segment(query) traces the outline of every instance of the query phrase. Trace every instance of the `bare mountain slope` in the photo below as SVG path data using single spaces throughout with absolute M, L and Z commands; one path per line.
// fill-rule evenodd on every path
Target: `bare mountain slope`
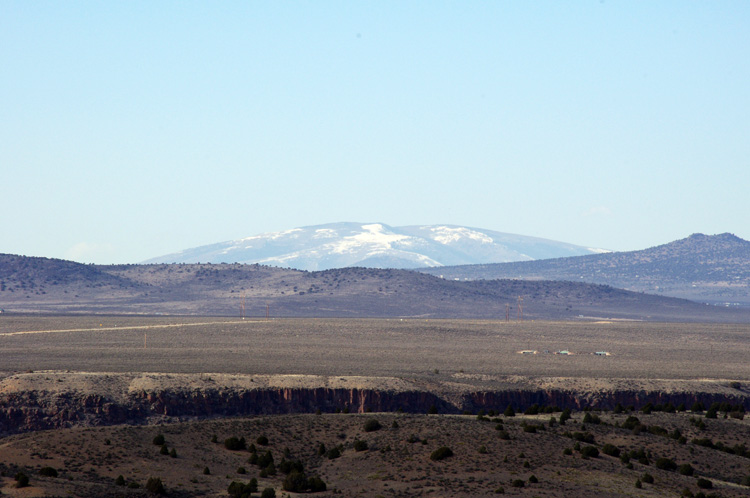
M 446 267 L 435 269 L 424 269 L 420 271 L 450 279 L 470 280 L 507 278 L 532 280 L 537 279 L 574 281 L 608 285 L 629 290 L 684 298 L 709 303 L 750 305 L 750 242 L 726 233 L 712 236 L 698 234 L 666 244 L 639 251 L 621 252 L 526 262 Z

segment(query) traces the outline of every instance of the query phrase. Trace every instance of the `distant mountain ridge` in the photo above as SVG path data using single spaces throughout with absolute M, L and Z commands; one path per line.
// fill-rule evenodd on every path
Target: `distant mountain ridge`
M 380 223 L 353 223 L 345 222 L 297 228 L 280 232 L 267 233 L 230 241 L 194 248 L 148 260 L 143 263 L 254 263 L 312 271 L 349 267 L 389 268 L 400 269 L 516 261 L 524 261 L 598 253 L 603 251 L 565 243 L 539 238 L 455 225 L 433 225 L 394 227 Z
M 750 242 L 729 233 L 715 235 L 695 234 L 683 239 L 643 250 L 524 262 L 446 267 L 438 269 L 423 269 L 419 271 L 451 279 L 467 280 L 490 279 L 560 280 L 584 282 L 607 285 L 628 290 L 683 298 L 715 304 L 737 304 L 750 306 Z
M 607 286 L 579 282 L 504 280 L 452 281 L 413 271 L 394 269 L 348 268 L 311 272 L 253 264 L 204 264 L 88 265 L 61 260 L 0 254 L 0 318 L 0 328 L 3 319 L 16 313 L 137 314 L 158 315 L 163 314 L 240 316 L 241 306 L 249 318 L 264 316 L 269 308 L 271 317 L 360 317 L 504 319 L 508 305 L 512 317 L 518 316 L 516 306 L 523 298 L 523 319 L 579 320 L 584 319 L 621 319 L 667 321 L 737 322 L 750 323 L 750 310 L 708 306 L 685 300 L 626 291 Z

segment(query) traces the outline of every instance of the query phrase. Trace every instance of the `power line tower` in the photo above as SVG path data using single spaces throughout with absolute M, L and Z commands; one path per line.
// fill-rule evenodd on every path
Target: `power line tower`
M 246 308 L 245 297 L 244 291 L 241 296 L 241 316 L 242 320 L 245 320 L 245 312 Z
M 523 307 L 522 309 L 523 303 L 523 298 L 520 296 L 518 296 L 518 302 L 517 317 L 518 321 L 523 321 Z
M 506 307 L 505 320 L 507 322 L 509 322 L 510 316 L 510 304 L 508 303 L 506 303 Z

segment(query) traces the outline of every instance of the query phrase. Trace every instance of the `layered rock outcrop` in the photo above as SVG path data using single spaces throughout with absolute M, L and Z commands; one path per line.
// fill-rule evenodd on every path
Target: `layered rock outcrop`
M 0 435 L 57 428 L 122 424 L 146 424 L 155 422 L 217 417 L 346 411 L 353 412 L 389 412 L 398 411 L 425 413 L 433 407 L 441 413 L 475 412 L 481 409 L 501 411 L 511 404 L 518 411 L 535 404 L 580 409 L 586 407 L 612 409 L 618 404 L 640 408 L 648 403 L 692 406 L 696 401 L 708 406 L 715 402 L 741 405 L 750 410 L 750 392 L 735 381 L 637 381 L 621 379 L 595 381 L 578 379 L 485 378 L 474 382 L 469 378 L 456 378 L 440 381 L 410 381 L 393 378 L 286 376 L 139 374 L 111 374 L 55 372 L 8 375 L 0 380 Z

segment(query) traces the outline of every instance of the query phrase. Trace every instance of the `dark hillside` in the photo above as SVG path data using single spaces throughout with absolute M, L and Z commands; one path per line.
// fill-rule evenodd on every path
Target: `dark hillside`
M 64 260 L 34 257 L 0 254 L 0 292 L 8 292 L 17 296 L 44 295 L 50 293 L 54 294 L 60 291 L 76 292 L 84 290 L 125 289 L 132 289 L 136 286 L 133 282 L 105 272 L 101 268 L 94 265 L 86 265 Z
M 750 305 L 750 243 L 729 233 L 711 236 L 698 234 L 667 244 L 639 251 L 623 252 L 525 262 L 459 266 L 425 269 L 419 271 L 449 279 L 470 280 L 503 278 L 561 280 L 602 284 L 629 290 L 690 299 L 702 302 Z
M 166 314 L 239 316 L 244 308 L 245 316 L 304 317 L 408 317 L 505 319 L 507 309 L 510 319 L 579 319 L 583 317 L 635 319 L 640 320 L 750 322 L 750 310 L 721 309 L 683 300 L 626 291 L 607 286 L 580 282 L 507 280 L 479 281 L 454 281 L 407 270 L 384 270 L 365 268 L 350 268 L 310 272 L 256 265 L 230 264 L 175 264 L 96 266 L 39 258 L 4 256 L 0 272 L 6 290 L 0 290 L 0 308 L 12 312 Z

